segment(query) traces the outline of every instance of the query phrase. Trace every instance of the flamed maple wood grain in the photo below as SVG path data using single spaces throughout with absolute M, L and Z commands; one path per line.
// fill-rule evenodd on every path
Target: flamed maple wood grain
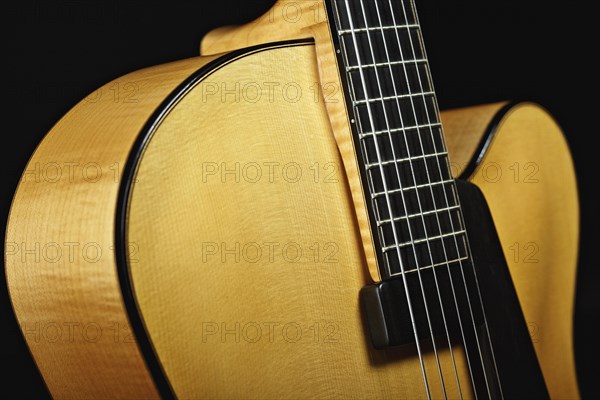
M 208 57 L 192 59 L 139 71 L 117 79 L 120 84 L 135 84 L 138 89 L 133 102 L 115 101 L 109 89 L 114 82 L 108 84 L 79 104 L 57 123 L 36 150 L 18 187 L 11 209 L 7 232 L 6 274 L 12 303 L 28 345 L 50 391 L 56 398 L 154 398 L 158 395 L 135 342 L 130 338 L 131 330 L 124 308 L 114 260 L 114 228 L 117 193 L 123 169 L 137 135 L 152 113 L 170 92 L 194 71 L 212 59 Z M 93 252 L 84 258 L 83 247 Z M 82 170 L 87 165 L 91 165 L 89 175 Z M 62 171 L 58 176 L 54 165 L 59 165 Z M 57 339 L 57 329 L 61 329 L 62 335 Z M 76 329 L 77 333 L 69 334 L 69 329 Z M 101 256 L 92 253 L 99 248 Z M 89 336 L 81 330 L 89 328 Z M 102 173 L 97 180 L 98 167 Z M 47 168 L 50 175 L 43 175 Z M 57 258 L 59 250 L 64 254 Z

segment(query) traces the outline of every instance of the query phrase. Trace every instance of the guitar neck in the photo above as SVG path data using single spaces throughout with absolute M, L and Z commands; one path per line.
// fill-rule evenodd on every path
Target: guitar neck
M 329 0 L 327 5 L 343 83 L 364 185 L 367 207 L 370 213 L 380 273 L 385 280 L 406 273 L 461 262 L 468 259 L 468 246 L 455 186 L 451 173 L 435 94 L 417 15 L 412 1 L 364 0 Z
M 416 10 L 411 0 L 327 0 L 328 14 L 342 80 L 363 185 L 379 272 L 384 282 L 364 288 L 361 297 L 367 316 L 374 345 L 382 348 L 414 343 L 418 352 L 428 398 L 430 394 L 421 341 L 430 340 L 437 355 L 436 337 L 444 337 L 449 348 L 453 339 L 460 338 L 466 349 L 473 391 L 490 398 L 502 398 L 493 351 L 481 351 L 480 343 L 491 343 L 485 324 L 485 316 L 470 251 L 456 184 L 452 177 L 435 94 Z M 464 330 L 462 326 L 473 326 L 473 331 Z

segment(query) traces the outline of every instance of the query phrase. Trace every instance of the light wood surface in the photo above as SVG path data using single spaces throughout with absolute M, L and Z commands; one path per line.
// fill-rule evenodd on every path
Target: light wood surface
M 329 122 L 342 159 L 342 163 L 350 189 L 369 273 L 373 282 L 379 282 L 381 278 L 374 249 L 374 244 L 367 211 L 362 183 L 356 158 L 356 151 L 351 134 L 350 123 L 339 75 L 339 70 L 333 44 L 325 6 L 322 0 L 308 1 L 278 0 L 268 12 L 256 20 L 242 26 L 220 28 L 210 32 L 201 41 L 201 55 L 213 54 L 226 52 L 263 43 L 310 38 L 315 41 L 316 59 L 321 90 L 326 92 L 325 106 L 329 117 Z
M 318 73 L 317 80 L 321 87 L 321 94 L 324 98 L 323 103 L 326 109 L 329 122 L 342 161 L 342 165 L 350 191 L 362 244 L 362 249 L 365 255 L 366 266 L 372 282 L 379 282 L 381 278 L 378 265 L 378 261 L 375 255 L 374 241 L 366 205 L 365 193 L 368 191 L 363 186 L 359 171 L 358 162 L 356 156 L 360 150 L 355 148 L 353 139 L 342 86 L 340 82 L 339 69 L 335 55 L 335 50 L 332 43 L 330 30 L 326 22 L 308 27 L 315 41 L 316 57 L 316 63 L 318 67 Z
M 579 232 L 579 211 L 576 179 L 570 153 L 560 128 L 548 113 L 536 104 L 518 104 L 498 123 L 492 144 L 470 180 L 482 189 L 488 201 L 527 322 L 535 349 L 552 399 L 579 399 L 573 347 L 573 326 Z M 461 175 L 481 140 L 481 136 L 496 114 L 506 103 L 492 104 L 442 112 L 442 117 L 453 173 L 457 176 Z
M 35 152 L 20 183 L 14 199 L 7 230 L 6 271 L 11 300 L 28 345 L 50 391 L 56 398 L 158 398 L 157 393 L 134 339 L 125 311 L 117 276 L 114 255 L 114 225 L 117 194 L 122 172 L 134 139 L 151 114 L 170 92 L 191 73 L 211 58 L 197 58 L 135 72 L 108 84 L 81 102 L 54 127 Z M 116 84 L 133 88 L 131 97 L 116 99 L 111 89 Z
M 265 14 L 254 21 L 240 26 L 231 26 L 218 28 L 210 32 L 202 38 L 200 53 L 204 55 L 209 55 L 229 52 L 238 49 L 260 44 L 281 41 L 309 38 L 314 37 L 314 33 L 309 28 L 326 22 L 327 17 L 323 0 L 277 0 L 271 9 Z
M 497 134 L 479 169 L 475 171 L 472 181 L 481 188 L 487 198 L 523 310 L 551 397 L 558 399 L 579 398 L 576 378 L 573 345 L 573 321 L 579 239 L 579 210 L 576 178 L 568 147 L 560 128 L 548 113 L 537 105 L 523 104 L 514 108 L 499 125 Z
M 500 102 L 498 103 L 480 105 L 471 107 L 448 110 L 441 113 L 441 119 L 444 131 L 447 147 L 449 152 L 451 169 L 453 176 L 460 177 L 478 149 L 483 135 L 496 115 L 508 102 Z
M 132 264 L 131 274 L 146 325 L 177 395 L 182 398 L 425 398 L 425 393 L 417 356 L 410 348 L 378 353 L 368 347 L 358 302 L 358 291 L 370 281 L 342 161 L 322 99 L 316 101 L 308 88 L 319 80 L 314 45 L 265 51 L 241 59 L 213 73 L 187 95 L 158 127 L 139 167 L 130 207 L 130 241 L 139 245 L 138 263 Z M 221 96 L 203 97 L 215 83 L 220 87 L 244 86 L 265 80 L 281 84 L 294 81 L 306 95 L 293 102 L 280 98 L 272 104 L 265 89 L 260 101 L 223 102 Z M 459 397 L 448 351 L 441 355 L 447 391 L 453 399 Z M 431 351 L 425 357 L 434 398 L 443 396 Z M 460 348 L 455 349 L 464 395 L 470 398 L 467 370 Z M 293 162 L 303 178 L 295 182 L 296 173 L 285 173 L 283 166 Z M 271 182 L 265 164 L 280 165 Z M 320 178 L 315 181 L 313 165 L 320 165 Z M 257 165 L 262 167 L 262 179 L 255 181 Z M 335 170 L 323 170 L 326 165 L 335 165 Z M 216 163 L 219 172 L 211 173 Z

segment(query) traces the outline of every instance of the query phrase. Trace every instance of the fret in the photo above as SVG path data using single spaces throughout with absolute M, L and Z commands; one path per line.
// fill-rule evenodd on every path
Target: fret
M 353 105 L 359 105 L 372 103 L 379 102 L 393 101 L 401 99 L 408 99 L 412 97 L 432 96 L 435 95 L 435 92 L 420 92 L 416 93 L 402 95 L 392 96 L 376 98 L 369 98 L 365 100 L 359 100 L 353 101 Z
M 380 224 L 379 229 L 382 239 L 382 245 L 385 247 L 390 247 L 396 244 L 393 234 L 393 227 L 401 238 L 412 238 L 415 243 L 420 243 L 421 239 L 431 238 L 450 233 L 463 229 L 462 222 L 460 215 L 460 210 L 454 206 L 441 209 L 436 209 L 426 213 L 415 213 L 408 217 L 401 219 L 397 219 L 394 223 Z M 409 233 L 413 234 L 410 237 Z
M 412 161 L 418 161 L 432 157 L 437 157 L 446 156 L 449 154 L 446 152 L 441 152 L 439 153 L 432 153 L 414 157 L 410 157 L 399 159 L 388 160 L 376 163 L 366 165 L 366 169 L 368 170 L 376 168 L 380 168 L 382 166 L 386 166 L 404 163 L 409 163 Z
M 425 59 L 415 59 L 413 60 L 401 60 L 371 64 L 362 64 L 361 66 L 355 65 L 350 65 L 346 67 L 346 71 L 349 72 L 357 71 L 360 69 L 383 68 L 383 67 L 388 68 L 389 66 L 408 65 L 419 63 L 426 63 L 429 61 Z
M 386 219 L 387 223 L 382 223 L 378 224 L 378 233 L 381 239 L 381 243 L 383 247 L 387 247 L 395 245 L 396 241 L 392 230 L 395 229 L 400 240 L 407 242 L 413 240 L 417 242 L 428 237 L 434 237 L 463 229 L 459 205 L 454 202 L 452 206 L 440 208 L 433 207 L 428 211 L 420 212 L 418 205 L 411 206 L 409 216 L 394 218 L 393 224 L 390 219 Z
M 448 234 L 443 237 L 422 242 L 400 248 L 395 248 L 388 250 L 383 254 L 388 261 L 391 275 L 397 275 L 401 273 L 401 269 L 399 267 L 401 258 L 406 272 L 428 267 L 447 265 L 451 262 L 467 260 L 469 255 L 466 243 L 466 236 L 464 233 Z M 400 260 L 398 257 L 398 252 L 400 255 Z
M 444 183 L 453 179 L 452 178 L 449 171 L 445 168 L 447 159 L 446 155 L 425 157 L 425 156 L 404 162 L 389 162 L 385 164 L 380 163 L 380 168 L 372 168 L 368 170 L 369 183 L 373 198 L 379 197 L 384 191 L 382 178 L 385 178 L 387 185 L 387 194 L 393 194 L 402 189 L 406 191 L 426 185 L 435 185 Z
M 419 28 L 419 25 L 415 24 L 408 25 L 384 26 L 379 26 L 364 28 L 356 28 L 353 30 L 350 29 L 346 30 L 339 30 L 338 33 L 340 36 L 355 33 L 372 32 L 384 30 L 411 29 Z
M 423 128 L 395 128 L 388 131 L 376 131 L 380 133 L 375 135 L 371 134 L 363 135 L 360 141 L 360 149 L 363 156 L 365 165 L 377 164 L 388 161 L 407 159 L 420 157 L 426 155 L 446 152 L 440 125 Z M 375 140 L 380 147 L 380 158 L 378 158 L 375 149 Z
M 434 186 L 447 184 L 454 183 L 454 180 L 443 180 L 445 181 L 434 182 L 430 182 L 410 187 L 404 187 L 396 189 L 389 190 L 386 192 L 372 193 L 371 196 L 374 200 L 375 199 L 382 196 L 390 195 L 402 192 L 406 192 L 419 189 L 432 187 Z
M 377 221 L 377 225 L 380 226 L 387 224 L 391 224 L 393 222 L 397 222 L 419 217 L 427 216 L 442 212 L 451 211 L 460 209 L 460 206 L 454 206 L 450 207 L 447 207 L 424 212 L 420 213 L 412 214 L 407 216 L 399 217 L 394 218 L 380 221 Z
M 454 206 L 450 207 L 438 208 L 434 210 L 426 211 L 414 214 L 407 215 L 403 217 L 398 217 L 391 219 L 385 219 L 382 221 L 377 221 L 377 225 L 380 226 L 387 224 L 391 224 L 393 222 L 403 221 L 411 218 L 424 217 L 434 214 L 447 211 L 459 210 L 461 206 Z
M 443 239 L 466 234 L 466 230 L 459 230 L 461 231 L 448 233 L 432 237 L 429 237 L 401 243 L 400 244 L 388 246 L 383 248 L 383 253 L 388 252 L 392 250 L 396 250 L 399 248 L 412 247 L 412 246 L 424 243 Z
M 437 210 L 437 209 L 451 207 L 459 205 L 457 197 L 454 191 L 454 183 L 450 184 L 443 184 L 423 187 L 405 192 L 400 192 L 390 195 L 389 199 L 394 218 L 403 217 L 412 214 L 424 213 Z M 378 197 L 373 200 L 376 220 L 385 220 L 390 219 L 390 209 L 387 205 L 387 199 L 384 197 Z
M 423 80 L 419 81 L 419 77 L 427 77 L 429 73 L 427 63 L 413 63 L 407 64 L 384 65 L 368 69 L 358 69 L 350 72 L 349 75 L 351 83 L 356 83 L 353 93 L 354 100 L 379 97 L 387 97 L 407 95 L 414 93 L 429 92 L 433 92 L 433 88 L 428 80 Z M 367 90 L 367 96 L 365 96 L 364 89 L 362 85 L 362 79 L 364 79 Z
M 432 128 L 437 128 L 441 127 L 441 123 L 435 123 L 431 124 L 425 124 L 416 126 L 402 127 L 398 128 L 394 128 L 387 130 L 371 132 L 359 133 L 359 137 L 361 140 L 369 137 L 392 133 L 407 132 L 413 130 L 418 130 Z
M 349 35 L 339 36 L 344 47 L 348 66 L 359 66 L 358 59 L 355 48 L 355 41 L 358 48 L 361 64 L 367 64 L 388 63 L 392 61 L 402 61 L 424 59 L 425 55 L 421 46 L 417 45 L 421 41 L 420 30 L 416 28 L 412 28 L 404 30 L 386 30 L 364 31 L 358 32 L 355 30 Z M 371 45 L 368 44 L 370 39 Z
M 466 257 L 461 257 L 459 258 L 430 265 L 424 266 L 420 266 L 417 270 L 417 268 L 405 270 L 405 273 L 408 274 L 414 273 L 418 271 L 422 271 L 430 269 L 437 267 L 449 265 L 455 265 L 469 260 L 469 256 L 464 256 Z M 391 276 L 400 276 L 403 274 L 400 272 L 398 273 L 392 273 Z

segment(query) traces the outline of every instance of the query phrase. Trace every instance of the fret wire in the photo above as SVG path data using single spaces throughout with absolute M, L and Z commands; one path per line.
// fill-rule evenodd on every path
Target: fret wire
M 378 63 L 368 64 L 362 65 L 363 69 L 376 68 L 389 66 L 404 65 L 409 64 L 428 63 L 427 59 L 416 59 L 412 60 L 402 60 L 392 61 L 385 63 Z M 346 71 L 349 72 L 357 71 L 359 67 L 357 66 L 348 65 L 346 68 Z
M 438 213 L 447 212 L 455 210 L 460 209 L 459 205 L 448 207 L 433 210 L 429 211 L 425 211 L 421 213 L 415 214 L 411 214 L 407 216 L 400 217 L 396 217 L 392 219 L 386 219 L 377 221 L 378 226 L 380 226 L 394 222 L 398 222 L 422 216 L 433 215 L 431 214 Z
M 401 159 L 384 161 L 380 163 L 376 164 L 367 164 L 365 169 L 369 170 L 377 167 L 380 165 L 384 165 L 384 166 L 411 161 L 424 160 L 429 158 L 446 156 L 448 155 L 447 151 L 442 153 L 430 153 L 419 156 L 409 157 L 403 158 Z
M 411 297 L 408 291 L 407 280 L 403 277 L 405 289 L 405 293 L 410 316 L 415 340 L 415 344 L 419 357 L 422 375 L 423 377 L 427 396 L 430 400 L 431 395 L 421 348 L 418 335 L 415 316 L 413 311 Z M 354 32 L 354 27 L 349 0 L 345 0 L 346 8 L 349 18 L 350 29 Z M 356 34 L 352 33 L 354 40 L 354 49 L 359 67 L 361 64 L 361 59 L 356 41 Z M 364 74 L 362 68 L 358 68 L 361 76 L 363 90 L 367 99 L 368 93 L 364 79 Z M 390 216 L 393 218 L 390 197 L 386 195 L 386 200 Z M 370 106 L 367 104 L 367 110 L 372 128 L 375 127 L 372 116 Z M 382 180 L 384 191 L 387 191 L 387 184 L 383 172 L 383 166 L 381 166 Z M 396 249 L 401 269 L 404 271 L 404 266 L 401 257 L 400 249 Z M 398 237 L 394 225 L 391 225 L 395 243 L 398 243 Z M 381 161 L 381 157 L 379 147 L 375 140 L 375 147 L 378 160 Z M 391 274 L 390 266 L 388 262 L 388 273 Z M 430 329 L 431 331 L 431 324 L 429 321 Z M 338 19 L 339 17 L 339 9 L 338 11 Z M 365 20 L 366 23 L 366 15 Z
M 426 183 L 426 184 L 417 185 L 403 188 L 388 190 L 385 192 L 379 192 L 371 194 L 372 199 L 378 198 L 386 194 L 393 194 L 411 191 L 411 190 L 415 190 L 427 188 L 435 186 L 444 185 L 454 183 L 454 180 L 442 180 L 444 181 Z
M 381 29 L 385 30 L 404 29 L 409 29 L 418 28 L 419 26 L 415 24 L 409 24 L 407 25 L 390 26 L 378 27 L 360 28 L 356 28 L 353 32 L 356 33 L 362 33 L 374 31 L 380 31 Z M 345 29 L 347 30 L 339 30 L 338 33 L 340 36 L 345 35 L 352 34 L 352 32 L 353 31 Z
M 465 229 L 460 231 L 448 233 L 430 237 L 415 240 L 408 242 L 401 243 L 397 245 L 401 248 L 404 248 L 412 246 L 412 244 L 419 244 L 442 239 L 450 237 L 459 236 L 466 233 Z M 396 249 L 396 245 L 390 245 L 392 246 L 387 246 L 383 248 L 383 253 Z
M 359 134 L 360 139 L 363 139 L 367 137 L 371 137 L 388 133 L 392 133 L 403 132 L 413 130 L 418 130 L 427 128 L 432 127 L 441 127 L 442 123 L 436 123 L 432 124 L 423 124 L 412 126 L 395 128 L 387 130 L 383 130 L 372 132 L 363 133 Z
M 419 271 L 420 270 L 424 270 L 431 269 L 437 267 L 451 264 L 460 263 L 463 261 L 467 261 L 469 260 L 469 256 L 464 256 L 466 257 L 462 257 L 455 259 L 439 263 L 435 263 L 427 266 L 412 269 L 408 270 L 405 271 L 404 274 L 414 273 Z M 392 276 L 396 277 L 402 275 L 402 271 L 398 273 L 394 273 Z
M 403 95 L 391 96 L 376 98 L 372 98 L 365 100 L 354 100 L 353 103 L 355 105 L 362 105 L 370 103 L 379 102 L 392 101 L 400 99 L 407 99 L 413 97 L 432 96 L 436 93 L 429 91 L 431 92 L 417 93 Z

